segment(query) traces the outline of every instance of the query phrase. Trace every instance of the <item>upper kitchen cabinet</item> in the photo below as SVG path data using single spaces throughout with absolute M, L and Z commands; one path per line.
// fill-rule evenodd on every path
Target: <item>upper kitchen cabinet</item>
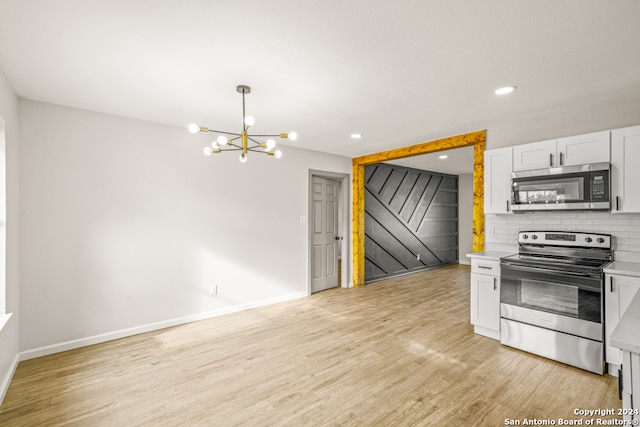
M 581 165 L 593 163 L 610 162 L 610 131 L 603 131 L 593 133 L 557 139 L 557 156 L 558 164 L 555 166 L 566 166 Z
M 566 166 L 580 165 L 593 163 L 610 162 L 610 131 L 602 131 L 593 133 L 562 138 L 557 139 L 520 145 L 513 147 L 513 171 L 521 171 Z
M 637 190 L 640 179 L 640 169 L 637 164 L 640 157 L 640 126 L 626 127 L 628 128 L 617 129 L 612 131 L 611 155 L 611 177 L 612 213 L 640 213 L 640 194 Z
M 557 140 L 550 140 L 519 145 L 513 147 L 513 171 L 519 171 L 530 170 L 548 168 L 553 166 L 556 152 Z
M 511 197 L 510 192 L 513 149 L 510 147 L 484 151 L 484 212 L 489 213 L 498 214 L 511 213 L 510 204 Z

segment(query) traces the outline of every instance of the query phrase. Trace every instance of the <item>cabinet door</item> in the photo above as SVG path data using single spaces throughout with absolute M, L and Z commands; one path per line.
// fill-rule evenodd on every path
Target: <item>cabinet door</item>
M 567 166 L 589 164 L 591 163 L 610 162 L 610 131 L 602 131 L 593 133 L 557 139 L 557 166 Z
M 513 171 L 521 171 L 547 168 L 555 166 L 557 162 L 556 157 L 556 140 L 551 140 L 545 141 L 513 146 Z
M 471 273 L 471 323 L 478 326 L 497 331 L 500 329 L 500 277 Z
M 607 274 L 605 277 L 605 312 L 606 362 L 617 365 L 621 365 L 621 351 L 618 349 L 609 345 L 609 339 L 613 331 L 618 324 L 621 317 L 640 288 L 640 277 L 635 277 Z
M 611 152 L 611 187 L 612 213 L 636 213 L 640 212 L 640 193 L 638 190 L 638 182 L 640 182 L 640 168 L 638 165 L 638 159 L 640 159 L 640 125 L 612 131 Z
M 511 187 L 512 159 L 513 152 L 512 147 L 498 149 L 485 151 L 484 156 L 484 212 L 497 214 L 504 213 L 510 213 Z

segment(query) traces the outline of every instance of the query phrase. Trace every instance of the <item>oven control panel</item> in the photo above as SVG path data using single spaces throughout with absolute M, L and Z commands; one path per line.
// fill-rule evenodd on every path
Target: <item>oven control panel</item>
M 611 236 L 606 234 L 575 232 L 538 231 L 520 231 L 518 237 L 519 244 L 530 244 L 551 245 L 575 247 L 589 247 L 611 249 Z

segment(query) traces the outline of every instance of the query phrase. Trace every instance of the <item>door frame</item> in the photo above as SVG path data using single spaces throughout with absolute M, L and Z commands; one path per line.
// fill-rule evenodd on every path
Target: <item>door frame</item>
M 349 281 L 352 262 L 351 240 L 347 237 L 351 235 L 350 230 L 351 219 L 350 200 L 350 174 L 310 169 L 309 168 L 308 179 L 308 220 L 307 271 L 307 295 L 311 295 L 311 287 L 313 267 L 312 251 L 313 199 L 313 177 L 316 177 L 335 180 L 339 182 L 339 205 L 338 209 L 339 229 L 339 233 L 343 238 L 340 245 L 341 266 L 340 287 L 345 288 L 353 286 Z
M 357 287 L 365 285 L 365 250 L 364 246 L 365 218 L 364 195 L 365 166 L 385 161 L 409 157 L 468 146 L 474 146 L 473 199 L 473 237 L 472 248 L 473 252 L 480 252 L 484 250 L 484 154 L 486 143 L 486 130 L 477 131 L 405 147 L 358 157 L 352 159 L 352 173 L 353 177 L 352 188 L 352 212 L 353 286 Z

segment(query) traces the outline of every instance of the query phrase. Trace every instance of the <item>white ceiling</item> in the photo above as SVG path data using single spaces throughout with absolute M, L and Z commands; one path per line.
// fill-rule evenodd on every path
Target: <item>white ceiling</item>
M 474 148 L 471 146 L 441 152 L 405 158 L 384 162 L 412 168 L 457 175 L 468 174 L 473 173 L 474 159 L 473 160 Z M 448 156 L 445 159 L 439 158 L 444 155 Z
M 255 133 L 278 133 L 294 129 L 300 134 L 296 146 L 354 157 L 486 128 L 547 109 L 640 96 L 640 0 L 559 0 L 404 0 L 394 1 L 348 0 L 244 0 L 0 0 L 0 63 L 16 93 L 25 98 L 183 127 L 191 122 L 217 129 L 240 130 L 241 98 L 235 88 L 239 83 L 253 87 L 247 98 L 247 113 L 256 117 Z M 514 83 L 519 89 L 505 98 L 493 95 L 494 88 Z M 352 131 L 365 134 L 362 140 L 350 140 Z

